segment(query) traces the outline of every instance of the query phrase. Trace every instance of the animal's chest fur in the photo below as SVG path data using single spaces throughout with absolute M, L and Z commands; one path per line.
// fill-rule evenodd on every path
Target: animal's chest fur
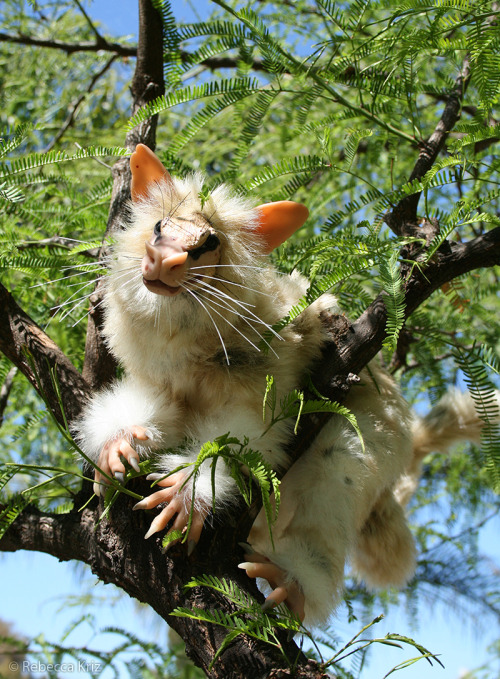
M 188 422 L 197 417 L 209 417 L 223 412 L 225 408 L 243 407 L 252 409 L 261 408 L 266 382 L 266 375 L 273 372 L 273 361 L 263 353 L 245 350 L 240 348 L 228 349 L 229 365 L 224 354 L 219 347 L 210 348 L 210 343 L 203 336 L 199 338 L 174 337 L 166 341 L 152 338 L 147 351 L 143 352 L 141 359 L 142 366 L 140 372 L 157 391 L 163 394 L 167 401 L 176 405 Z
M 261 413 L 267 375 L 273 375 L 280 395 L 297 387 L 311 360 L 318 354 L 322 340 L 318 312 L 311 309 L 305 315 L 310 326 L 305 334 L 293 325 L 283 330 L 283 340 L 275 340 L 267 352 L 251 346 L 236 332 L 224 335 L 224 349 L 212 326 L 192 308 L 193 316 L 181 315 L 182 323 L 172 323 L 168 317 L 159 315 L 148 318 L 141 316 L 139 310 L 127 308 L 121 301 L 112 296 L 108 300 L 105 330 L 110 346 L 123 365 L 127 374 L 138 376 L 169 402 L 175 404 L 186 420 L 196 417 L 209 417 L 222 412 L 227 408 Z M 124 327 L 131 329 L 126 333 L 115 330 Z M 242 333 L 248 329 L 242 325 Z M 237 320 L 231 319 L 236 326 Z

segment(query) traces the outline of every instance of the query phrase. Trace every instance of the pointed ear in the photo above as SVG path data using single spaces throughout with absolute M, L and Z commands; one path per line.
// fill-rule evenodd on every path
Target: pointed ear
M 153 151 L 143 144 L 138 144 L 130 159 L 130 164 L 132 175 L 131 190 L 132 200 L 137 201 L 142 198 L 147 197 L 150 185 L 156 181 L 163 180 L 171 181 L 170 175 Z
M 291 201 L 279 201 L 262 205 L 256 208 L 259 214 L 259 224 L 256 230 L 257 233 L 262 236 L 266 246 L 266 253 L 269 253 L 283 243 L 296 231 L 304 224 L 309 214 L 308 209 L 302 204 Z

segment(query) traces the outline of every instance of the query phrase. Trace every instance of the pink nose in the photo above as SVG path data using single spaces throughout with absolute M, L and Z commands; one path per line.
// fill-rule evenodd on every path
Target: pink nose
M 146 241 L 146 254 L 143 258 L 141 267 L 143 276 L 145 279 L 150 281 L 159 280 L 167 285 L 172 285 L 177 286 L 182 280 L 183 276 L 187 270 L 187 261 L 188 253 L 173 248 L 167 245 L 154 246 Z

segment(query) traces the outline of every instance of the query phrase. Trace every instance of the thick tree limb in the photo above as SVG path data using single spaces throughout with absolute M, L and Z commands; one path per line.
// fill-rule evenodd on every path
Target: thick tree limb
M 353 382 L 352 375 L 357 375 L 380 351 L 385 335 L 387 312 L 384 302 L 384 295 L 379 295 L 358 319 L 352 324 L 343 316 L 338 316 L 327 319 L 327 326 L 332 339 L 324 348 L 323 358 L 316 367 L 311 377 L 314 384 L 320 393 L 334 401 L 343 402 Z M 415 267 L 413 275 L 406 281 L 405 298 L 405 315 L 406 319 L 441 286 L 459 276 L 479 268 L 496 266 L 500 265 L 500 226 L 466 243 L 445 243 L 422 273 Z M 307 448 L 331 416 L 327 413 L 311 415 L 304 419 L 298 435 L 292 443 L 293 449 L 291 453 L 292 459 L 297 459 Z
M 405 303 L 406 301 L 405 317 L 409 318 L 414 311 L 436 290 L 446 283 L 461 275 L 478 268 L 500 265 L 500 227 L 498 227 L 467 243 L 447 243 L 445 251 L 439 251 L 435 259 L 421 272 L 416 268 L 406 284 Z M 343 334 L 335 337 L 337 359 L 329 365 L 327 374 L 334 375 L 339 373 L 344 374 L 348 371 L 357 372 L 369 362 L 380 350 L 384 338 L 387 313 L 381 294 L 359 318 L 356 322 L 348 327 Z
M 42 391 L 57 419 L 62 423 L 63 419 L 60 410 L 52 379 L 51 370 L 56 368 L 58 381 L 61 391 L 67 417 L 70 421 L 77 416 L 90 392 L 89 386 L 63 352 L 39 326 L 19 307 L 11 295 L 1 283 L 0 285 L 0 349 L 20 370 L 37 390 Z M 34 362 L 37 374 L 35 375 L 25 352 L 28 351 Z
M 132 512 L 129 500 L 122 496 L 114 506 L 110 520 L 99 522 L 99 508 L 94 508 L 62 515 L 43 514 L 29 507 L 19 516 L 0 542 L 0 551 L 34 550 L 49 553 L 61 560 L 75 559 L 89 564 L 96 575 L 104 582 L 112 582 L 135 598 L 149 605 L 185 639 L 189 639 L 187 650 L 191 658 L 213 679 L 253 679 L 291 676 L 289 665 L 298 661 L 297 673 L 293 677 L 305 679 L 323 679 L 328 676 L 314 662 L 306 659 L 293 642 L 288 642 L 283 634 L 281 640 L 283 653 L 270 645 L 254 641 L 245 635 L 239 636 L 222 655 L 212 671 L 207 669 L 227 633 L 222 627 L 170 616 L 174 608 L 180 607 L 230 611 L 230 606 L 224 597 L 207 588 L 183 588 L 192 578 L 210 572 L 221 578 L 225 577 L 256 593 L 255 587 L 236 566 L 239 558 L 243 558 L 240 549 L 227 539 L 227 529 L 215 531 L 207 529 L 197 549 L 190 558 L 186 557 L 185 546 L 179 545 L 171 548 L 166 556 L 161 553 L 159 538 L 143 541 L 148 519 L 144 512 Z M 289 659 L 289 664 L 284 659 L 284 653 Z

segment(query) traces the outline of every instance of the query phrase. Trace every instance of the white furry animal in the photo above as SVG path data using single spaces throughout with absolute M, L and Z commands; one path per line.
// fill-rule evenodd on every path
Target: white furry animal
M 255 208 L 220 186 L 201 203 L 202 179 L 196 175 L 185 180 L 171 178 L 151 151 L 140 144 L 131 158 L 133 206 L 129 226 L 118 235 L 106 293 L 104 333 L 110 348 L 124 368 L 124 377 L 93 397 L 75 427 L 78 443 L 103 472 L 122 480 L 125 469 L 121 456 L 138 470 L 138 459 L 157 452 L 156 463 L 160 476 L 196 458 L 203 443 L 228 432 L 242 440 L 245 436 L 274 468 L 289 468 L 285 447 L 290 435 L 290 423 L 280 422 L 269 429 L 261 414 L 267 375 L 273 375 L 280 397 L 300 386 L 308 367 L 319 355 L 325 337 L 319 313 L 325 309 L 337 311 L 334 298 L 326 294 L 285 327 L 266 354 L 256 348 L 264 331 L 284 317 L 307 289 L 303 277 L 278 275 L 267 263 L 266 255 L 306 221 L 307 209 L 287 201 Z M 254 551 L 242 565 L 251 577 L 265 577 L 274 588 L 267 605 L 284 600 L 310 623 L 325 620 L 340 600 L 346 559 L 369 585 L 404 585 L 414 571 L 415 549 L 402 506 L 412 492 L 422 455 L 450 438 L 468 438 L 480 429 L 469 402 L 463 420 L 471 420 L 460 432 L 452 401 L 442 406 L 438 420 L 416 421 L 392 379 L 373 362 L 350 393 L 346 405 L 354 412 L 363 435 L 365 451 L 348 420 L 334 415 L 308 450 L 285 474 L 281 487 L 282 502 L 273 532 L 275 546 L 273 550 L 263 511 L 258 517 L 247 540 Z M 160 489 L 136 505 L 140 509 L 169 503 L 154 520 L 146 537 L 162 529 L 175 517 L 172 530 L 186 527 L 191 500 L 191 486 L 180 488 L 187 474 L 183 470 L 159 481 Z M 211 468 L 202 468 L 195 487 L 195 511 L 188 544 L 189 553 L 200 537 L 204 518 L 212 503 Z M 215 482 L 217 506 L 227 506 L 239 495 L 236 485 L 224 465 L 218 464 Z M 98 470 L 95 475 L 97 495 L 106 479 Z M 187 441 L 179 454 L 160 452 Z M 401 503 L 394 494 L 397 483 Z

